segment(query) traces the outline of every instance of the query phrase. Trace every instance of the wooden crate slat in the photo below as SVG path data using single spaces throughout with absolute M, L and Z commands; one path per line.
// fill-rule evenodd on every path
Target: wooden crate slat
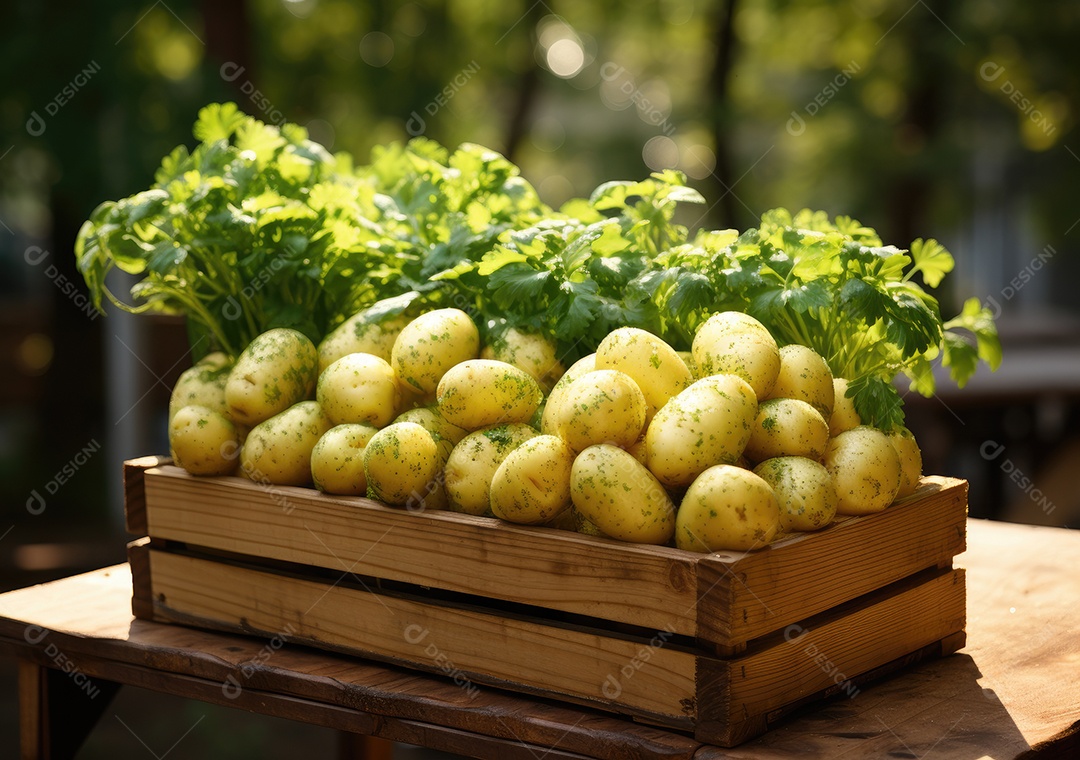
M 205 559 L 151 550 L 150 561 L 155 618 L 257 633 L 272 637 L 284 632 L 289 640 L 321 645 L 465 679 L 474 684 L 516 684 L 534 692 L 610 707 L 602 689 L 610 676 L 632 662 L 643 648 L 643 642 L 544 625 L 539 623 L 387 596 L 340 584 L 306 580 Z M 684 711 L 694 701 L 696 661 L 693 654 L 667 647 L 650 650 L 649 664 L 622 681 L 619 704 L 666 725 L 689 727 L 692 716 Z
M 514 526 L 493 519 L 445 512 L 416 513 L 390 508 L 366 499 L 327 496 L 310 489 L 260 485 L 240 478 L 196 478 L 171 465 L 145 472 L 149 534 L 155 538 L 174 540 L 211 548 L 366 575 L 522 603 L 688 635 L 695 635 L 695 556 L 674 549 L 638 546 L 561 531 Z

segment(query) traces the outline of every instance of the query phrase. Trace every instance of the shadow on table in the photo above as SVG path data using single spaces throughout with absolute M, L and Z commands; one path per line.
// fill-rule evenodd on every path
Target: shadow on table
M 1015 757 L 1028 749 L 1028 745 L 1010 714 L 994 692 L 979 685 L 982 674 L 972 656 L 962 653 L 924 664 L 861 688 L 853 698 L 841 698 L 797 710 L 763 736 L 734 749 L 701 752 L 694 760 L 718 760 L 722 758 L 750 758 L 795 753 L 819 757 L 887 757 L 929 760 L 948 758 L 977 760 L 986 757 Z

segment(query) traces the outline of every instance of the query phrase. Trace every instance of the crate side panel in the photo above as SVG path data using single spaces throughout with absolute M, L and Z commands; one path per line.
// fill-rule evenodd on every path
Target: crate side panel
M 174 467 L 160 468 L 146 478 L 149 529 L 152 536 L 245 555 L 282 560 L 374 577 L 527 604 L 690 636 L 695 634 L 695 555 L 664 547 L 639 546 L 549 529 L 515 526 L 493 519 L 446 512 L 415 513 L 391 508 L 366 499 L 328 496 L 310 489 L 259 485 L 240 478 L 195 478 Z
M 151 550 L 151 567 L 155 618 L 262 635 L 354 653 L 449 676 L 468 691 L 483 683 L 580 702 L 619 712 L 638 714 L 667 725 L 688 728 L 693 717 L 686 712 L 695 697 L 693 654 L 585 631 L 554 627 L 536 622 L 380 594 L 340 583 L 318 582 L 204 559 Z

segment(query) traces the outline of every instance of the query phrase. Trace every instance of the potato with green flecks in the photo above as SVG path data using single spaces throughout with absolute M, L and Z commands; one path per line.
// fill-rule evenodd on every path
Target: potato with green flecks
M 731 465 L 718 465 L 702 472 L 686 491 L 677 514 L 675 535 L 677 548 L 700 552 L 739 550 L 746 551 L 763 548 L 774 539 L 780 528 L 780 508 L 775 494 L 767 482 L 753 472 Z
M 237 452 L 240 446 L 238 433 L 232 422 L 217 409 L 196 405 L 188 405 L 176 411 L 169 424 L 169 443 L 175 463 L 193 475 L 230 475 L 237 467 Z
M 645 433 L 646 460 L 652 473 L 668 487 L 688 486 L 703 470 L 715 465 L 735 463 L 743 453 L 751 434 L 751 427 L 758 408 L 757 397 L 752 387 L 740 377 L 730 374 L 719 374 L 699 380 L 673 398 L 658 411 Z
M 444 474 L 450 510 L 476 515 L 483 515 L 490 512 L 490 489 L 495 473 L 509 454 L 524 442 L 540 434 L 535 429 L 521 423 L 510 423 L 495 426 L 471 433 L 463 438 L 454 448 L 445 466 Z
M 767 398 L 790 398 L 804 401 L 815 407 L 827 422 L 831 417 L 835 399 L 833 376 L 825 360 L 814 350 L 802 345 L 792 344 L 780 348 L 780 369 L 775 382 Z
M 391 354 L 391 363 L 400 381 L 420 393 L 434 393 L 444 373 L 455 365 L 467 360 L 476 358 L 479 351 L 479 332 L 469 315 L 459 309 L 447 308 L 432 311 L 421 315 L 407 324 L 396 339 Z
M 596 369 L 607 369 L 621 371 L 633 379 L 646 399 L 646 425 L 666 402 L 694 382 L 690 370 L 672 347 L 660 338 L 644 330 L 629 327 L 613 330 L 600 343 L 596 352 Z
M 364 452 L 364 470 L 368 488 L 368 496 L 390 505 L 404 505 L 412 499 L 418 501 L 431 490 L 431 484 L 437 481 L 442 462 L 436 443 L 430 433 L 417 423 L 403 422 L 391 424 L 379 431 L 368 442 Z
M 255 426 L 248 435 L 241 450 L 240 464 L 243 474 L 254 481 L 279 485 L 309 486 L 312 482 L 311 459 L 312 452 L 321 437 L 331 428 L 332 424 L 315 401 L 303 401 Z
M 228 405 L 225 398 L 225 388 L 232 365 L 224 353 L 216 352 L 208 355 L 180 375 L 171 393 L 169 405 L 169 418 L 170 422 L 180 409 L 186 406 L 200 406 L 209 408 L 223 415 L 229 416 Z
M 286 328 L 275 328 L 261 334 L 240 354 L 226 382 L 225 393 L 230 418 L 238 425 L 254 426 L 290 408 L 298 402 L 311 399 L 317 378 L 317 352 L 311 341 L 300 332 Z
M 574 451 L 579 452 L 592 445 L 608 442 L 625 448 L 639 439 L 644 429 L 647 405 L 643 394 L 632 378 L 618 370 L 596 370 L 583 375 L 570 384 L 559 404 L 553 424 L 555 434 L 564 439 Z
M 555 434 L 555 422 L 558 415 L 559 406 L 564 398 L 571 383 L 583 375 L 595 370 L 596 354 L 594 353 L 581 358 L 570 367 L 560 378 L 550 392 L 544 406 L 544 410 L 541 419 L 540 430 L 545 434 Z
M 540 524 L 552 520 L 571 505 L 570 483 L 574 454 L 562 439 L 556 436 L 540 435 L 523 442 L 506 457 L 494 474 L 490 490 L 490 507 L 496 517 L 519 524 Z
M 847 396 L 849 385 L 847 380 L 843 378 L 834 378 L 833 382 L 834 390 L 834 401 L 832 413 L 828 419 L 830 435 L 835 436 L 845 431 L 861 425 L 862 421 L 855 407 L 853 398 Z
M 675 528 L 675 506 L 663 486 L 646 468 L 624 449 L 608 444 L 598 444 L 586 448 L 575 458 L 571 471 L 571 497 L 574 505 L 586 520 L 594 525 L 606 536 L 634 543 L 663 544 L 670 540 Z
M 382 358 L 367 353 L 354 353 L 345 356 L 332 363 L 319 377 L 316 392 L 316 398 L 323 410 L 335 425 L 350 423 L 361 423 L 379 428 L 387 425 L 394 417 L 401 402 L 401 392 L 392 367 Z
M 470 432 L 449 422 L 439 413 L 438 407 L 431 407 L 418 407 L 404 412 L 396 417 L 394 422 L 414 422 L 421 425 L 431 434 L 437 445 L 444 463 L 448 458 L 454 446 Z
M 326 336 L 318 346 L 319 373 L 344 356 L 354 353 L 365 353 L 380 357 L 386 361 L 390 361 L 392 349 L 397 337 L 410 319 L 402 314 L 384 317 L 380 320 L 372 317 L 368 310 L 364 310 L 349 318 Z
M 776 342 L 767 328 L 754 318 L 741 312 L 728 311 L 713 315 L 697 330 L 692 343 L 692 353 L 698 377 L 702 378 L 717 374 L 736 374 L 750 384 L 759 400 L 768 397 L 780 369 L 780 357 Z
M 838 514 L 851 515 L 867 514 L 884 510 L 893 502 L 901 484 L 901 463 L 897 451 L 884 433 L 870 426 L 860 426 L 837 435 L 830 441 L 826 451 L 824 463 L 833 479 L 838 499 Z
M 543 524 L 544 527 L 600 537 L 604 537 L 602 532 L 592 523 L 582 516 L 580 512 L 571 503 L 570 507 L 561 512 L 553 519 Z
M 681 358 L 688 369 L 691 373 L 693 379 L 701 379 L 702 376 L 698 373 L 696 363 L 694 359 L 692 351 L 676 351 L 677 355 Z
M 504 330 L 482 350 L 480 358 L 506 362 L 526 372 L 537 381 L 544 393 L 548 393 L 563 374 L 566 369 L 557 357 L 557 347 L 553 341 L 538 333 L 521 331 L 513 326 Z
M 767 482 L 772 488 L 777 498 L 780 509 L 781 528 L 786 531 L 814 531 L 829 525 L 835 516 L 838 502 L 833 481 L 828 471 L 819 462 L 802 457 L 784 456 L 766 460 L 757 466 L 753 472 Z
M 897 430 L 890 432 L 887 436 L 899 456 L 901 467 L 901 484 L 896 494 L 896 498 L 907 496 L 915 492 L 922 477 L 922 458 L 919 446 L 910 430 L 902 427 Z
M 795 456 L 818 460 L 823 456 L 829 440 L 828 425 L 818 410 L 805 401 L 787 398 L 764 400 L 759 406 L 745 454 L 750 461 L 758 463 L 774 457 Z
M 371 438 L 379 431 L 375 428 L 364 424 L 353 423 L 337 425 L 326 432 L 314 446 L 311 456 L 311 471 L 313 483 L 316 489 L 327 493 L 343 495 L 366 495 L 367 485 L 363 464 L 364 451 Z
M 437 400 L 440 413 L 450 423 L 471 431 L 504 423 L 526 423 L 530 421 L 543 399 L 543 393 L 537 381 L 527 372 L 505 362 L 483 359 L 465 360 L 446 371 L 438 385 Z

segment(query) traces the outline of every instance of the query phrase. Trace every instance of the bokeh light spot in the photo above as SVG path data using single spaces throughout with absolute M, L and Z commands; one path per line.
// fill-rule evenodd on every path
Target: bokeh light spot
M 648 167 L 655 171 L 675 168 L 679 162 L 679 150 L 673 139 L 663 135 L 657 135 L 648 140 L 642 148 L 642 159 Z
M 570 78 L 576 75 L 584 65 L 585 57 L 583 48 L 578 41 L 570 38 L 562 38 L 553 43 L 547 50 L 546 59 L 548 68 L 557 76 L 564 78 Z
M 377 31 L 367 33 L 360 43 L 360 56 L 369 65 L 375 67 L 384 67 L 392 60 L 395 50 L 394 42 L 387 34 Z

